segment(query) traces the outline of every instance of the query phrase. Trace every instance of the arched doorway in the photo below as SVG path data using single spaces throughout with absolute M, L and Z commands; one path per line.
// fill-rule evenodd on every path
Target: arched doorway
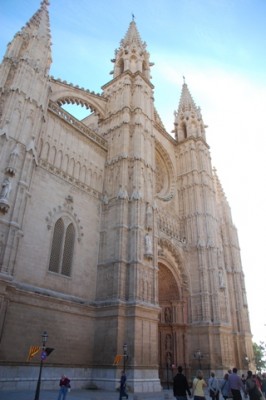
M 159 265 L 158 288 L 159 298 L 159 302 L 161 309 L 158 331 L 159 335 L 158 344 L 159 342 L 159 376 L 162 386 L 168 388 L 172 385 L 173 375 L 177 366 L 181 364 L 186 371 L 188 361 L 187 360 L 187 339 L 186 335 L 187 331 L 187 297 L 184 296 L 183 289 L 182 280 L 177 270 L 176 277 L 166 263 L 161 262 Z

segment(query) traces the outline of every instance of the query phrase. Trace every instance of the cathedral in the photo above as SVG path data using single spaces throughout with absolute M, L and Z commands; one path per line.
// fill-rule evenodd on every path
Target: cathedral
M 134 392 L 158 392 L 170 381 L 178 365 L 182 365 L 187 376 L 191 378 L 199 367 L 208 378 L 211 369 L 221 378 L 226 370 L 235 366 L 241 371 L 247 370 L 253 357 L 252 338 L 237 231 L 232 220 L 230 207 L 212 163 L 201 110 L 195 103 L 186 82 L 182 86 L 178 108 L 173 111 L 173 132 L 167 132 L 154 105 L 154 86 L 151 80 L 152 61 L 133 18 L 114 55 L 111 80 L 103 85 L 99 94 L 53 77 L 49 73 L 52 61 L 48 0 L 43 0 L 38 10 L 9 43 L 0 66 L 0 281 L 0 388 L 33 388 L 37 383 L 40 360 L 40 353 L 29 360 L 28 355 L 31 346 L 42 346 L 42 332 L 48 332 L 47 346 L 53 350 L 45 360 L 41 387 L 58 388 L 58 378 L 63 373 L 69 375 L 74 388 L 98 387 L 112 390 L 118 386 L 121 369 L 126 368 L 129 388 Z M 89 110 L 86 118 L 79 120 L 64 109 L 66 104 L 80 105 Z

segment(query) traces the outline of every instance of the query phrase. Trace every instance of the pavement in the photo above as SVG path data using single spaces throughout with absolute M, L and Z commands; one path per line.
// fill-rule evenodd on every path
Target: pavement
M 71 392 L 66 395 L 66 400 L 119 400 L 119 391 L 89 390 L 71 389 Z M 174 399 L 171 388 L 170 390 L 163 390 L 162 392 L 142 393 L 128 393 L 128 400 L 157 400 Z M 34 400 L 35 396 L 35 391 L 29 390 L 2 390 L 0 393 L 0 400 Z M 59 391 L 57 390 L 41 390 L 39 397 L 39 400 L 57 400 Z M 122 398 L 125 400 L 126 398 Z

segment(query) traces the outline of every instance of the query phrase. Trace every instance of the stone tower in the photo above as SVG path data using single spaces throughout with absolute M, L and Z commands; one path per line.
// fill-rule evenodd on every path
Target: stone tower
M 46 360 L 46 376 L 42 385 L 51 387 L 51 378 L 60 375 L 62 367 L 71 376 L 74 387 L 86 387 L 90 384 L 112 389 L 117 386 L 121 367 L 126 366 L 129 385 L 134 392 L 159 391 L 168 381 L 177 364 L 181 364 L 190 377 L 199 366 L 207 373 L 213 368 L 220 375 L 235 364 L 239 369 L 248 369 L 247 360 L 253 357 L 247 303 L 237 233 L 232 221 L 230 209 L 216 172 L 213 168 L 201 113 L 184 81 L 178 108 L 174 114 L 174 137 L 167 132 L 154 105 L 150 56 L 133 19 L 115 54 L 111 81 L 102 86 L 102 93 L 98 94 L 49 75 L 51 60 L 48 2 L 44 0 L 36 13 L 9 44 L 0 68 L 0 185 L 0 362 L 5 372 L 0 378 L 1 386 L 8 389 L 20 375 L 33 387 L 36 382 L 28 379 L 29 373 L 37 378 L 38 356 L 26 362 L 29 347 L 38 343 L 42 330 L 49 332 L 49 347 L 56 349 Z M 87 117 L 80 121 L 64 110 L 63 105 L 79 104 L 90 110 Z M 121 355 L 120 364 L 114 365 L 115 355 Z

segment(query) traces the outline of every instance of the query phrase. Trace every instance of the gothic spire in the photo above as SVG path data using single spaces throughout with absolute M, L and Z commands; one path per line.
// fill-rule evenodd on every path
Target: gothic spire
M 197 113 L 198 111 L 198 109 L 191 95 L 187 85 L 184 80 L 182 89 L 181 96 L 178 109 L 178 112 L 183 114 L 186 115 L 190 114 L 192 112 Z
M 119 49 L 115 53 L 115 59 L 111 60 L 114 62 L 114 71 L 111 72 L 115 78 L 124 72 L 129 71 L 133 73 L 140 72 L 146 79 L 150 80 L 150 67 L 155 64 L 149 62 L 149 54 L 146 49 L 146 43 L 142 41 L 135 22 L 134 17 L 130 23 L 129 27 L 123 40 L 121 40 Z
M 40 7 L 37 11 L 13 38 L 7 49 L 4 59 L 9 59 L 12 61 L 17 62 L 23 60 L 34 68 L 47 74 L 51 64 L 51 43 L 50 26 L 48 9 L 49 1 L 47 0 L 43 0 L 40 5 Z
M 200 108 L 196 106 L 196 105 L 191 95 L 187 85 L 183 76 L 184 81 L 183 83 L 182 90 L 178 110 L 174 112 L 175 117 L 175 121 L 174 123 L 175 127 L 174 132 L 178 141 L 183 140 L 191 136 L 198 137 L 202 136 L 205 140 L 205 129 L 206 127 L 203 122 Z

